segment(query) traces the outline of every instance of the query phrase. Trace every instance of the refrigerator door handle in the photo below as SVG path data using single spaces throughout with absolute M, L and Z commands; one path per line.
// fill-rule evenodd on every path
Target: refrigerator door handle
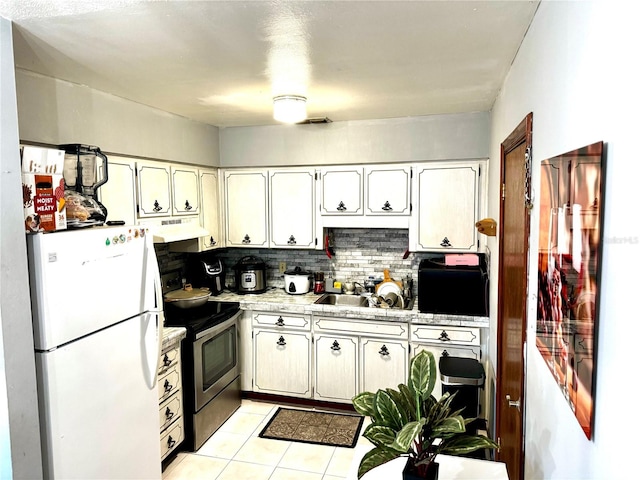
M 157 374 L 159 370 L 161 362 L 163 335 L 164 320 L 163 303 L 162 286 L 160 273 L 156 255 L 152 240 L 153 237 L 147 231 L 144 258 L 146 265 L 145 271 L 149 272 L 153 277 L 153 284 L 155 300 L 155 307 L 150 309 L 150 313 L 155 313 L 157 321 L 157 348 L 156 357 L 157 357 L 155 370 L 153 376 L 153 380 L 151 388 L 155 387 L 157 383 Z

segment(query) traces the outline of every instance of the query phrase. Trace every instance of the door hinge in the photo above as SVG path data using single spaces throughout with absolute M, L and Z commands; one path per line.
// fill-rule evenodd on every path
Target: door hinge
M 316 247 L 318 245 L 318 241 L 317 236 L 314 240 L 314 243 Z
M 500 451 L 501 445 L 501 437 L 497 437 L 498 451 Z
M 480 178 L 481 174 L 481 168 L 479 165 L 478 170 L 478 175 Z
M 502 200 L 505 200 L 506 194 L 506 186 L 504 182 L 501 187 L 501 194 Z

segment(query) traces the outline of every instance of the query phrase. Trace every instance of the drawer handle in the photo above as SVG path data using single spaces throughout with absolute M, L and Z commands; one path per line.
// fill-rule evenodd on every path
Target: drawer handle
M 443 330 L 440 335 L 439 340 L 442 341 L 451 341 L 451 340 L 448 335 L 446 331 L 444 330 Z
M 383 211 L 392 211 L 393 209 L 388 201 L 386 201 L 382 208 Z
M 167 381 L 166 379 L 164 383 L 164 387 L 165 393 L 166 393 L 170 392 L 173 388 L 173 385 L 169 383 L 168 379 Z
M 441 243 L 440 242 L 440 246 L 445 247 L 452 247 L 452 245 L 447 237 L 444 237 Z
M 212 235 L 210 238 L 210 246 L 215 246 L 217 243 L 214 239 Z
M 165 354 L 163 359 L 163 363 L 165 367 L 167 367 L 171 365 L 173 361 L 174 360 L 169 359 L 168 355 L 166 354 Z
M 334 340 L 334 341 L 331 347 L 330 346 L 331 350 L 336 351 L 340 351 L 341 349 L 337 340 Z
M 389 356 L 390 354 L 386 345 L 383 345 L 381 348 L 381 350 L 379 352 L 380 355 L 385 356 Z
M 279 317 L 275 323 L 278 326 L 284 326 L 285 324 L 283 319 L 282 316 L 279 316 Z
M 158 212 L 162 210 L 162 208 L 157 200 L 154 201 L 154 206 L 153 210 L 154 212 Z
M 446 349 L 444 350 L 443 351 L 441 355 L 443 357 L 448 357 L 450 355 Z
M 250 238 L 248 234 L 246 234 L 242 241 L 243 244 L 247 244 L 251 243 L 251 242 Z
M 283 336 L 280 336 L 280 337 L 277 342 L 276 342 L 278 346 L 285 346 L 286 344 L 285 340 Z
M 338 206 L 337 209 L 339 211 L 345 211 L 347 208 L 344 203 L 345 202 L 340 201 Z
M 165 411 L 165 415 L 167 420 L 171 420 L 175 413 L 171 411 L 169 407 L 167 407 Z
M 288 240 L 287 243 L 289 245 L 296 245 L 296 240 L 294 236 L 292 235 L 291 235 Z
M 171 447 L 175 446 L 176 442 L 171 436 L 170 434 L 167 441 L 167 444 L 168 448 L 173 448 Z
M 185 210 L 188 211 L 192 210 L 193 207 L 190 204 L 188 200 L 188 198 L 185 202 Z

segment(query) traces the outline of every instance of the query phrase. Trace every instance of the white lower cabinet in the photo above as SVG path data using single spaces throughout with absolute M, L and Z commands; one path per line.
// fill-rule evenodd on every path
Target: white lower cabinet
M 308 398 L 312 397 L 311 376 L 311 359 L 312 345 L 310 316 L 285 314 L 255 312 L 252 314 L 253 322 L 253 391 L 259 392 Z
M 408 342 L 406 341 L 383 339 L 361 338 L 361 345 L 360 366 L 362 382 L 362 391 L 376 392 L 379 389 L 396 388 L 399 383 L 406 383 L 408 368 Z
M 394 387 L 406 381 L 408 368 L 408 324 L 399 322 L 350 320 L 330 317 L 314 317 L 315 352 L 315 399 L 347 403 L 357 394 L 364 391 L 376 391 L 381 388 Z
M 424 349 L 432 352 L 436 360 L 436 383 L 432 394 L 437 398 L 440 398 L 442 394 L 442 384 L 440 376 L 439 363 L 439 359 L 443 356 L 450 356 L 468 358 L 472 358 L 482 362 L 481 336 L 481 329 L 474 327 L 452 327 L 412 325 L 411 330 L 411 337 L 412 355 L 415 355 Z
M 319 400 L 334 401 L 343 401 L 352 399 L 358 392 L 358 374 L 357 370 L 358 360 L 358 337 L 343 336 L 326 334 L 317 334 L 315 338 L 315 398 Z
M 181 384 L 180 342 L 169 346 L 162 351 L 161 363 L 158 374 L 159 418 L 161 450 L 161 457 L 163 461 L 184 439 L 183 400 Z

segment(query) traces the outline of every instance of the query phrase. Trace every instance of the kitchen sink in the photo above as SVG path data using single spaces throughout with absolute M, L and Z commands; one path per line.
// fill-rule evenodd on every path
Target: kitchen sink
M 368 299 L 359 295 L 351 295 L 341 294 L 325 293 L 314 302 L 316 304 L 326 305 L 345 306 L 369 307 Z M 414 303 L 414 298 L 405 301 L 404 310 L 412 310 Z
M 326 293 L 317 299 L 314 303 L 317 304 L 329 305 L 346 306 L 368 307 L 368 302 L 367 298 L 359 295 L 346 295 Z

